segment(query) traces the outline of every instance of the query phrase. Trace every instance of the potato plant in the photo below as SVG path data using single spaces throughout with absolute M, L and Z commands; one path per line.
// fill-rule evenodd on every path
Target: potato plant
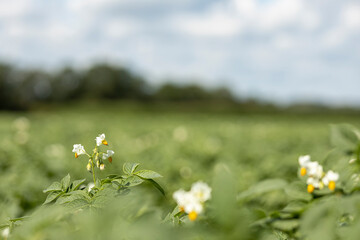
M 172 192 L 166 192 L 155 179 L 162 177 L 159 173 L 151 170 L 139 170 L 139 163 L 124 162 L 122 172 L 100 177 L 117 158 L 117 151 L 107 149 L 112 144 L 105 139 L 105 134 L 100 134 L 95 140 L 95 147 L 91 152 L 87 152 L 82 144 L 72 146 L 76 161 L 83 161 L 83 171 L 90 173 L 92 181 L 86 179 L 72 180 L 69 174 L 48 186 L 44 191 L 47 196 L 45 201 L 26 216 L 18 218 L 10 218 L 0 225 L 0 239 L 168 239 L 325 239 L 358 239 L 360 226 L 360 132 L 352 125 L 343 124 L 331 126 L 331 142 L 334 149 L 320 157 L 313 158 L 309 153 L 298 153 L 299 159 L 293 159 L 293 165 L 298 165 L 298 172 L 292 179 L 268 178 L 255 184 L 246 190 L 239 192 L 238 183 L 242 179 L 241 172 L 234 172 L 235 163 L 218 162 L 212 167 L 210 179 L 196 179 L 194 183 Z M 180 137 L 183 142 L 184 134 L 178 133 Z M 164 174 L 164 179 L 172 177 Z

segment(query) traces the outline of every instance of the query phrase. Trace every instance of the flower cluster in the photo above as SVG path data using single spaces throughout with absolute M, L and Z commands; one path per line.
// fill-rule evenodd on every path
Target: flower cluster
M 203 206 L 205 202 L 211 198 L 211 190 L 212 190 L 206 183 L 202 182 L 197 182 L 192 185 L 192 186 L 190 191 L 185 191 L 181 189 L 175 192 L 174 191 L 173 197 L 177 203 L 179 207 L 180 211 L 187 213 L 190 220 L 192 221 L 196 220 L 198 215 L 203 212 Z
M 298 162 L 299 160 L 300 170 L 300 175 L 303 176 L 307 175 L 308 176 L 307 181 L 307 190 L 310 194 L 311 193 L 316 189 L 321 189 L 325 186 L 327 186 L 331 191 L 335 190 L 336 186 L 336 182 L 339 178 L 339 174 L 330 170 L 325 174 L 323 170 L 323 167 L 317 162 L 312 162 L 310 156 L 308 155 L 304 155 L 306 156 L 300 156 Z
M 99 151 L 99 146 L 104 145 L 108 146 L 108 142 L 105 139 L 105 134 L 100 134 L 99 136 L 95 138 L 96 144 L 96 146 L 93 151 L 93 154 L 91 155 L 86 152 L 84 147 L 80 144 L 75 144 L 74 143 L 72 152 L 75 153 L 75 158 L 77 158 L 81 155 L 86 155 L 89 157 L 89 161 L 87 165 L 87 169 L 90 173 L 91 172 L 95 164 L 93 163 L 96 163 L 96 168 L 97 166 L 100 170 L 104 170 L 105 168 L 104 160 L 108 159 L 109 162 L 112 163 L 112 156 L 114 155 L 114 151 L 110 150 L 108 150 L 104 152 Z

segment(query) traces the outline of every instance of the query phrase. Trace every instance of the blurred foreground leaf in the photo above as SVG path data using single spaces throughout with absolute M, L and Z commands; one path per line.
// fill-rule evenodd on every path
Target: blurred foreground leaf
M 269 192 L 277 190 L 282 190 L 287 184 L 287 182 L 285 180 L 281 179 L 269 179 L 258 183 L 246 191 L 243 192 L 238 195 L 238 200 L 247 199 L 245 198 L 253 197 Z

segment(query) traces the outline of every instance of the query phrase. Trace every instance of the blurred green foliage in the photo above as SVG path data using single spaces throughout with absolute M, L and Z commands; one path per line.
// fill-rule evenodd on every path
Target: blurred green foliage
M 360 128 L 358 116 L 347 116 L 277 115 L 250 115 L 159 112 L 155 114 L 144 111 L 130 111 L 111 104 L 100 108 L 76 105 L 69 108 L 47 111 L 20 113 L 0 113 L 0 143 L 0 224 L 11 218 L 31 215 L 32 221 L 25 221 L 13 234 L 14 239 L 116 239 L 169 239 L 240 239 L 280 239 L 290 239 L 282 230 L 289 233 L 294 229 L 301 228 L 305 234 L 309 231 L 314 231 L 310 225 L 300 225 L 299 220 L 277 221 L 272 225 L 277 231 L 265 227 L 260 231 L 248 229 L 249 224 L 259 221 L 256 226 L 267 226 L 267 220 L 289 213 L 298 215 L 304 211 L 303 201 L 309 201 L 306 186 L 297 180 L 298 162 L 298 155 L 311 154 L 313 159 L 333 167 L 333 158 L 340 159 L 344 157 L 332 150 L 332 143 L 341 144 L 354 138 L 350 132 L 330 141 L 330 124 L 348 122 Z M 92 182 L 92 176 L 86 172 L 87 159 L 75 159 L 71 151 L 73 143 L 81 143 L 85 146 L 93 146 L 95 135 L 105 132 L 111 149 L 115 151 L 112 164 L 107 164 L 106 171 L 99 174 L 104 178 L 107 174 L 121 174 L 124 162 L 138 162 L 146 169 L 153 169 L 164 177 L 158 181 L 167 193 L 165 198 L 149 184 L 145 184 L 136 191 L 106 206 L 102 213 L 80 212 L 74 215 L 59 207 L 37 208 L 45 201 L 46 195 L 42 191 L 55 181 L 59 181 L 69 173 L 72 179 L 86 179 L 86 183 Z M 170 195 L 179 188 L 185 189 L 198 179 L 207 182 L 213 187 L 214 194 L 211 205 L 206 213 L 209 218 L 190 223 L 181 228 L 168 226 L 159 222 L 176 206 Z M 321 215 L 324 211 L 330 216 L 329 225 L 340 214 L 332 209 L 336 202 L 327 204 L 313 213 Z M 258 185 L 252 185 L 269 178 L 278 178 Z M 355 236 L 356 230 L 350 229 L 347 236 Z M 356 205 L 356 196 L 349 206 Z M 237 193 L 243 193 L 235 203 Z M 132 216 L 139 211 L 138 219 Z M 333 136 L 338 131 L 332 127 Z M 285 212 L 273 213 L 284 208 Z M 306 213 L 305 218 L 315 217 Z M 249 208 L 259 210 L 250 212 Z M 92 217 L 88 214 L 99 214 Z

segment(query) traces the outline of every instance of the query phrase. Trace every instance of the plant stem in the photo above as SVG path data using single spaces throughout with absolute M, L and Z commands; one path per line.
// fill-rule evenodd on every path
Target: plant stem
M 95 175 L 94 162 L 92 157 L 92 165 L 91 163 L 92 167 L 92 171 L 93 179 L 95 187 L 96 187 L 96 179 Z
M 96 179 L 95 172 L 94 163 L 95 165 L 94 160 L 95 155 L 96 157 L 97 147 L 95 147 L 95 150 L 94 148 L 92 156 L 91 158 L 92 172 L 94 184 L 95 187 L 97 187 L 96 184 Z

